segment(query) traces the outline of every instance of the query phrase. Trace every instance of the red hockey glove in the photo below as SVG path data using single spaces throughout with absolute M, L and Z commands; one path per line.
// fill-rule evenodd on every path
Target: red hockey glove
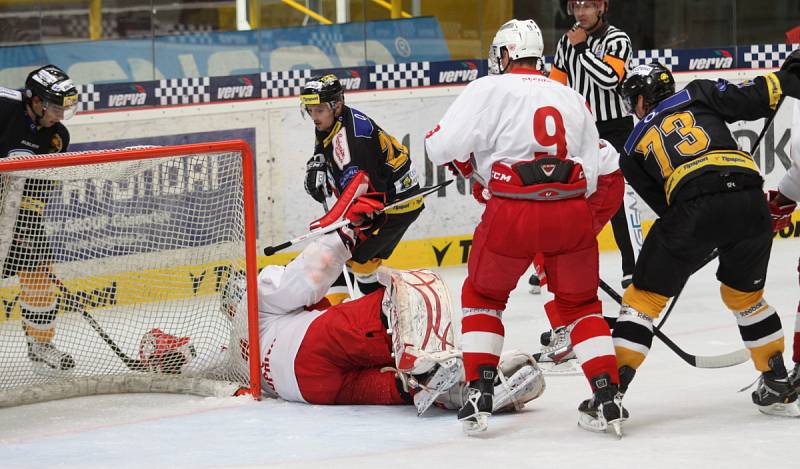
M 488 188 L 483 187 L 479 182 L 473 180 L 472 189 L 472 194 L 475 200 L 480 204 L 485 205 L 491 197 L 491 193 Z
M 444 165 L 454 176 L 458 177 L 459 175 L 464 177 L 466 179 L 470 178 L 474 172 L 474 168 L 471 162 L 472 161 L 462 162 L 454 160 Z
M 309 225 L 309 229 L 312 230 L 328 226 L 344 218 L 347 211 L 354 201 L 359 197 L 367 193 L 370 187 L 368 175 L 363 171 L 358 171 L 341 193 L 337 201 L 324 216 L 314 221 Z
M 171 374 L 177 374 L 181 372 L 183 366 L 196 356 L 196 352 L 194 346 L 189 343 L 190 337 L 179 337 L 165 333 L 161 330 L 157 328 L 153 328 L 141 338 L 139 348 L 139 356 L 143 364 L 149 368 L 152 372 Z
M 779 191 L 772 190 L 768 192 L 767 197 L 769 208 L 772 219 L 773 232 L 777 232 L 789 226 L 791 222 L 791 216 L 797 206 L 796 202 L 794 202 L 782 195 Z
M 353 223 L 338 230 L 340 236 L 347 247 L 352 250 L 358 244 L 368 238 L 379 228 L 385 223 L 386 219 L 385 213 L 383 213 L 385 197 L 383 193 L 369 193 L 357 198 L 348 209 L 344 217 Z

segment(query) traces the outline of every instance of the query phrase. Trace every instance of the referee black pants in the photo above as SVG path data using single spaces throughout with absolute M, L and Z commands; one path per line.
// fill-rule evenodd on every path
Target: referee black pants
M 611 219 L 612 230 L 616 243 L 620 250 L 622 258 L 622 268 L 623 276 L 632 275 L 634 271 L 635 261 L 634 255 L 629 233 L 624 205 L 624 202 Z M 623 152 L 623 146 L 633 129 L 633 119 L 631 116 L 622 118 L 603 121 L 598 121 L 597 126 L 600 138 L 607 140 L 621 155 Z

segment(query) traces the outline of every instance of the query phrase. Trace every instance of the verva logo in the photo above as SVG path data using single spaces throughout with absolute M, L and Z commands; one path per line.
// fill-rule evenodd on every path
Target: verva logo
M 350 90 L 356 90 L 360 89 L 361 85 L 361 78 L 357 76 L 353 77 L 341 78 L 339 80 L 342 84 L 345 89 Z
M 251 85 L 241 85 L 237 86 L 220 87 L 217 91 L 217 95 L 216 98 L 224 100 L 226 99 L 230 99 L 249 98 L 253 96 L 254 91 L 254 87 Z
M 700 58 L 690 59 L 689 64 L 689 69 L 692 70 L 725 69 L 731 68 L 733 64 L 733 57 L 714 57 L 712 58 Z
M 108 100 L 108 106 L 111 107 L 138 106 L 146 105 L 147 93 L 128 93 L 126 94 L 121 94 L 109 95 Z
M 478 78 L 478 69 L 471 69 L 469 70 L 465 70 L 445 71 L 439 73 L 439 83 L 452 83 L 473 81 Z

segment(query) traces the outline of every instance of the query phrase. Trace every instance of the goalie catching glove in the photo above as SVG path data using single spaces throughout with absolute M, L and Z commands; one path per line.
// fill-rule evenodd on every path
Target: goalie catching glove
M 154 328 L 142 336 L 139 347 L 139 357 L 145 367 L 151 372 L 169 374 L 177 374 L 181 372 L 183 367 L 197 355 L 194 346 L 189 343 L 190 337 L 179 337 L 165 333 L 158 328 Z
M 385 194 L 377 192 L 370 192 L 369 178 L 365 172 L 359 171 L 344 190 L 332 208 L 322 217 L 312 222 L 309 227 L 312 230 L 323 228 L 345 219 L 350 221 L 349 225 L 339 230 L 340 235 L 345 243 L 351 248 L 358 242 L 365 239 L 373 232 L 382 226 L 386 218 L 383 212 L 385 201 Z
M 768 192 L 767 197 L 769 208 L 772 219 L 773 232 L 777 232 L 787 227 L 791 224 L 791 216 L 797 206 L 797 204 L 784 196 L 780 192 L 773 190 Z

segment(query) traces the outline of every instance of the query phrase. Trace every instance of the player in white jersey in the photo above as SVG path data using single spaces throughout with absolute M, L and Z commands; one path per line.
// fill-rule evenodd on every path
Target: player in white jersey
M 594 393 L 595 407 L 617 431 L 622 420 L 622 409 L 614 400 L 618 383 L 616 361 L 607 323 L 602 319 L 602 306 L 598 298 L 598 252 L 593 230 L 593 218 L 585 198 L 596 190 L 598 170 L 598 135 L 592 115 L 582 95 L 542 75 L 537 69 L 544 49 L 541 32 L 533 20 L 512 20 L 503 25 L 495 36 L 489 55 L 490 76 L 477 79 L 464 89 L 426 140 L 426 150 L 434 164 L 453 165 L 466 177 L 476 177 L 492 193 L 474 235 L 467 276 L 462 289 L 462 346 L 466 378 L 469 383 L 468 400 L 458 414 L 467 434 L 485 430 L 492 411 L 492 384 L 505 335 L 501 317 L 511 291 L 538 252 L 543 253 L 549 284 L 562 319 L 571 325 L 571 337 L 577 357 Z
M 779 183 L 777 191 L 769 191 L 769 206 L 773 221 L 773 229 L 776 233 L 791 224 L 791 215 L 797 207 L 796 201 L 800 200 L 800 101 L 796 101 L 794 106 L 791 133 L 790 153 L 792 161 L 790 167 Z M 800 305 L 798 305 L 793 343 L 793 351 L 792 358 L 795 364 L 789 378 L 796 389 L 800 390 Z M 800 54 L 793 69 L 800 75 Z M 788 59 L 785 68 L 792 68 Z M 800 260 L 797 271 L 800 272 Z

